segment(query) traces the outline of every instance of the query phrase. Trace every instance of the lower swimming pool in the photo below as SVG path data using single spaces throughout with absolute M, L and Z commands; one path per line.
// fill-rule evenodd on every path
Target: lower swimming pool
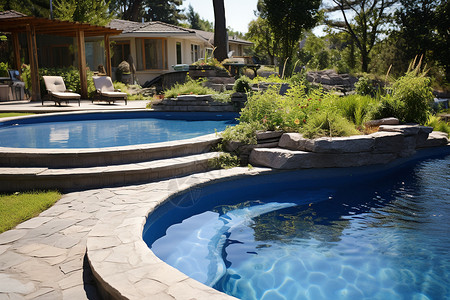
M 10 121 L 0 122 L 0 147 L 27 148 L 100 148 L 154 143 L 187 139 L 213 133 L 217 131 L 223 131 L 227 126 L 236 124 L 237 113 L 195 113 L 157 112 L 147 111 L 143 112 L 129 111 L 127 112 L 118 112 L 54 114 L 49 116 L 38 116 L 19 118 Z
M 412 162 L 393 169 L 372 172 L 367 168 L 338 171 L 316 170 L 308 172 L 292 172 L 214 184 L 193 189 L 166 202 L 151 214 L 144 230 L 144 240 L 158 257 L 195 279 L 240 299 L 446 299 L 450 294 L 450 162 L 448 153 L 435 158 Z

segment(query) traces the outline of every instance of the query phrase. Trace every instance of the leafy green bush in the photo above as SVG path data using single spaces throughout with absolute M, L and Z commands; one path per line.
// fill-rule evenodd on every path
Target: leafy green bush
M 227 127 L 221 134 L 224 141 L 236 141 L 241 142 L 245 144 L 257 144 L 256 131 L 259 130 L 267 130 L 267 127 L 263 124 L 259 122 L 242 122 L 232 127 L 231 126 Z
M 434 130 L 444 132 L 450 134 L 450 125 L 442 120 L 440 117 L 433 115 L 429 115 L 429 116 L 425 125 L 428 126 L 433 127 Z
M 186 82 L 183 84 L 176 84 L 171 88 L 164 91 L 165 98 L 175 98 L 180 95 L 187 95 L 191 94 L 198 95 L 217 94 L 217 92 L 210 88 L 202 86 L 204 79 L 194 80 L 187 75 Z
M 240 165 L 240 161 L 238 157 L 229 153 L 221 153 L 218 157 L 214 158 L 209 161 L 209 165 L 213 168 L 222 169 L 227 169 L 237 167 L 241 166 Z
M 370 115 L 371 108 L 376 106 L 380 102 L 375 99 L 369 96 L 353 95 L 343 97 L 339 98 L 336 102 L 336 106 L 345 118 L 360 126 L 369 119 Z
M 81 87 L 79 71 L 74 67 L 69 67 L 65 68 L 40 68 L 39 71 L 41 98 L 47 94 L 44 81 L 42 76 L 61 76 L 64 80 L 67 89 L 73 90 L 74 92 L 79 93 L 81 92 Z M 22 78 L 24 81 L 27 89 L 32 90 L 31 83 L 31 75 L 29 66 L 25 65 L 22 74 Z M 92 97 L 96 92 L 92 77 L 94 72 L 87 71 L 87 80 L 88 96 Z
M 355 83 L 355 90 L 358 95 L 363 95 L 361 96 L 369 95 L 373 95 L 375 91 L 374 90 L 372 82 L 368 77 L 364 76 L 359 78 L 358 82 Z
M 391 117 L 395 117 L 399 119 L 402 114 L 404 103 L 394 98 L 390 95 L 386 95 L 385 97 L 381 98 L 379 102 L 375 105 L 371 107 L 371 111 L 369 113 L 369 119 L 373 120 Z
M 396 80 L 392 87 L 392 97 L 394 101 L 398 101 L 402 103 L 401 108 L 401 113 L 399 118 L 402 122 L 409 123 L 415 123 L 424 124 L 427 120 L 428 117 L 430 104 L 433 99 L 432 89 L 430 83 L 430 79 L 426 77 L 426 72 L 420 71 L 419 66 L 414 69 L 410 70 L 402 77 Z
M 359 132 L 352 123 L 335 112 L 329 111 L 324 111 L 322 112 L 318 112 L 310 116 L 309 120 L 303 127 L 300 131 L 305 137 L 309 138 L 326 137 L 347 136 L 359 134 Z
M 9 77 L 8 71 L 9 69 L 8 63 L 0 62 L 0 77 Z
M 251 79 L 246 76 L 242 76 L 236 80 L 234 85 L 233 89 L 235 92 L 246 93 L 250 91 L 251 91 L 252 81 Z

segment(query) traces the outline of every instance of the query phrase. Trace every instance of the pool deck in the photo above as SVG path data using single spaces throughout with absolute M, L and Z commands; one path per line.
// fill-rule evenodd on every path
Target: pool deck
M 148 296 L 157 295 L 156 299 L 211 299 L 232 299 L 232 297 L 220 293 L 193 280 L 150 255 L 149 260 L 153 260 L 164 272 L 158 272 L 151 278 L 139 280 L 138 277 L 147 274 L 139 266 L 129 272 L 121 269 L 122 261 L 131 263 L 138 258 L 128 252 L 112 251 L 103 248 L 125 249 L 134 245 L 130 239 L 143 236 L 139 229 L 149 208 L 166 199 L 168 195 L 179 192 L 199 183 L 203 183 L 222 178 L 260 174 L 268 169 L 235 168 L 228 170 L 218 170 L 146 184 L 90 190 L 66 194 L 53 206 L 36 217 L 22 223 L 15 228 L 0 234 L 0 299 L 101 299 L 97 291 L 86 253 L 88 236 L 89 234 L 93 258 L 104 270 L 112 267 L 111 272 L 123 283 L 121 292 L 128 289 L 130 299 L 140 299 L 147 298 L 140 293 L 146 292 Z M 101 236 L 108 235 L 117 230 L 123 232 L 113 240 Z M 141 237 L 141 242 L 134 246 L 144 251 L 146 247 Z M 122 224 L 117 227 L 105 227 L 105 223 L 112 222 Z M 155 276 L 163 276 L 170 285 L 158 280 Z M 152 254 L 148 248 L 142 257 Z M 134 234 L 128 230 L 137 228 Z
M 70 103 L 67 105 L 58 106 L 46 101 L 43 106 L 40 101 L 32 101 L 24 100 L 22 101 L 0 101 L 0 112 L 11 112 L 34 113 L 64 112 L 77 111 L 111 110 L 122 110 L 145 109 L 149 101 L 145 100 L 130 100 L 126 106 L 122 101 L 115 104 L 108 104 L 104 102 L 95 102 L 93 103 L 89 100 L 81 100 L 79 107 L 77 103 Z

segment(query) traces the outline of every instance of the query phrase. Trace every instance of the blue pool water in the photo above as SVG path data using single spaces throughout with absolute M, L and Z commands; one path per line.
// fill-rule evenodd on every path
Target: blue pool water
M 244 299 L 450 299 L 450 155 L 412 162 L 389 170 L 381 167 L 332 170 L 315 170 L 254 177 L 194 188 L 159 207 L 149 218 L 144 230 L 144 240 L 158 257 L 197 280 L 235 297 Z
M 41 116 L 0 123 L 0 147 L 31 148 L 98 148 L 164 142 L 192 138 L 224 130 L 227 126 L 235 124 L 235 114 L 189 113 L 191 114 L 146 112 L 69 114 L 47 117 Z

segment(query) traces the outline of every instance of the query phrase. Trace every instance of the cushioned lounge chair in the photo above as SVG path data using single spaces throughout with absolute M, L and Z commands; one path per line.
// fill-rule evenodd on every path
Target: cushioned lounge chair
M 61 105 L 61 102 L 65 102 L 67 104 L 71 101 L 77 101 L 80 107 L 80 101 L 81 95 L 74 92 L 70 90 L 67 90 L 63 79 L 61 76 L 43 76 L 44 81 L 47 91 L 49 95 L 49 101 L 53 101 L 57 104 Z M 42 100 L 42 106 L 44 103 L 44 97 Z
M 94 83 L 97 93 L 97 97 L 92 102 L 95 100 L 100 101 L 105 101 L 110 104 L 116 101 L 125 101 L 125 105 L 127 105 L 127 94 L 119 90 L 114 88 L 111 78 L 108 76 L 93 76 Z

